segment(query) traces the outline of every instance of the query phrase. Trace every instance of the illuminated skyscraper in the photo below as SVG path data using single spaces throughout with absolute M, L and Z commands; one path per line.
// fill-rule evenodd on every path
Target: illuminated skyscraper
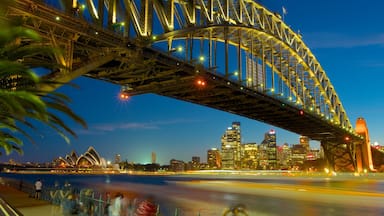
M 276 134 L 275 130 L 271 129 L 269 132 L 265 133 L 265 137 L 262 143 L 266 148 L 265 151 L 266 149 L 268 163 L 266 168 L 269 169 L 276 169 L 277 167 L 277 158 L 276 139 Z
M 237 169 L 241 168 L 241 162 L 240 147 L 241 141 L 240 122 L 233 122 L 231 127 L 228 128 L 224 134 L 221 139 L 222 167 L 224 169 Z
M 287 143 L 286 143 L 277 148 L 277 154 L 278 168 L 281 169 L 286 169 L 290 168 L 291 162 L 291 149 Z
M 119 164 L 121 161 L 121 155 L 120 154 L 116 154 L 115 157 L 115 164 Z
M 194 170 L 198 170 L 200 167 L 200 157 L 196 156 L 193 156 L 192 159 L 192 169 Z
M 151 163 L 154 164 L 156 163 L 156 154 L 157 153 L 153 152 L 151 154 Z
M 221 159 L 219 150 L 216 148 L 212 148 L 207 151 L 207 163 L 210 169 L 220 169 L 221 167 Z
M 246 59 L 246 83 L 247 87 L 253 88 L 254 89 L 263 88 L 264 84 L 265 77 L 263 72 L 263 68 L 261 64 L 259 63 L 258 63 L 257 59 L 253 59 L 247 56 Z
M 308 152 L 310 151 L 309 140 L 310 139 L 306 136 L 300 136 L 299 142 L 300 142 L 299 144 L 303 146 L 306 150 Z
M 241 145 L 241 168 L 244 169 L 257 169 L 258 165 L 258 147 L 256 143 L 247 143 Z

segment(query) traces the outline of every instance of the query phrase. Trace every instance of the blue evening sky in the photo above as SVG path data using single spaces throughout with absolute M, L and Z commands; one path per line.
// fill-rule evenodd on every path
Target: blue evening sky
M 72 98 L 71 108 L 87 121 L 89 127 L 87 131 L 72 122 L 67 122 L 78 132 L 78 138 L 72 138 L 71 144 L 67 144 L 55 133 L 43 130 L 34 144 L 25 143 L 23 157 L 14 152 L 8 156 L 1 156 L 0 161 L 6 161 L 12 158 L 20 162 L 33 161 L 46 162 L 67 154 L 74 150 L 80 155 L 91 145 L 107 160 L 113 160 L 115 154 L 120 154 L 123 160 L 146 163 L 151 161 L 151 152 L 155 152 L 159 164 L 169 164 L 169 160 L 173 158 L 190 162 L 192 156 L 200 156 L 202 161 L 206 161 L 207 150 L 213 147 L 220 147 L 220 138 L 233 121 L 241 122 L 242 141 L 260 143 L 263 139 L 264 133 L 273 128 L 277 133 L 277 144 L 281 145 L 285 143 L 294 144 L 298 143 L 299 135 L 253 120 L 198 105 L 151 94 L 135 96 L 125 102 L 119 101 L 118 96 L 120 87 L 102 81 L 85 78 L 80 78 L 72 82 L 78 85 L 78 89 L 64 87 L 60 89 Z M 365 118 L 369 127 L 371 141 L 384 145 L 384 101 L 382 96 L 384 76 L 384 18 L 381 14 L 384 7 L 384 1 L 376 0 L 366 2 L 345 0 L 330 1 L 284 0 L 261 0 L 270 10 L 282 13 L 282 5 L 286 8 L 285 22 L 295 31 L 300 31 L 304 41 L 318 59 L 334 86 L 353 125 L 358 117 Z M 318 142 L 311 143 L 313 148 L 318 148 Z

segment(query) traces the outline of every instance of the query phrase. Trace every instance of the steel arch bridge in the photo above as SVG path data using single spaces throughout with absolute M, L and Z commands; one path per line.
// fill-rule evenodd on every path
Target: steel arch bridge
M 300 35 L 292 30 L 277 13 L 273 13 L 257 2 L 250 0 L 66 0 L 58 1 L 48 0 L 15 0 L 16 4 L 11 5 L 4 16 L 11 19 L 22 18 L 24 25 L 41 33 L 44 40 L 41 44 L 60 48 L 65 51 L 56 55 L 54 60 L 66 66 L 65 70 L 51 72 L 46 75 L 60 82 L 68 82 L 80 76 L 85 76 L 121 85 L 124 92 L 131 95 L 154 93 L 214 108 L 264 122 L 296 133 L 320 141 L 330 165 L 336 170 L 360 171 L 364 168 L 373 170 L 368 140 L 368 133 L 365 122 L 363 128 L 355 131 L 330 80 L 318 61 L 303 41 Z M 45 86 L 50 91 L 60 86 Z

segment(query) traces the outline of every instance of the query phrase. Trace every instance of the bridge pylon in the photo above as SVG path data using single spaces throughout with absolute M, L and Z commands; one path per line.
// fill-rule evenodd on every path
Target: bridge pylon
M 369 134 L 368 129 L 366 122 L 364 118 L 359 117 L 356 122 L 356 133 L 364 137 L 363 141 L 357 144 L 356 152 L 357 172 L 370 171 L 375 171 L 373 164 L 372 155 L 370 144 Z

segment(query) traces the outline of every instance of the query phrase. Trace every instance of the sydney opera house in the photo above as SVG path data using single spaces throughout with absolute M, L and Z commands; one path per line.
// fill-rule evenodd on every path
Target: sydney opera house
M 88 149 L 85 153 L 78 156 L 78 154 L 74 151 L 64 157 L 60 157 L 55 160 L 55 163 L 58 168 L 106 168 L 107 164 L 105 159 L 101 157 L 100 156 L 96 150 L 91 146 Z

